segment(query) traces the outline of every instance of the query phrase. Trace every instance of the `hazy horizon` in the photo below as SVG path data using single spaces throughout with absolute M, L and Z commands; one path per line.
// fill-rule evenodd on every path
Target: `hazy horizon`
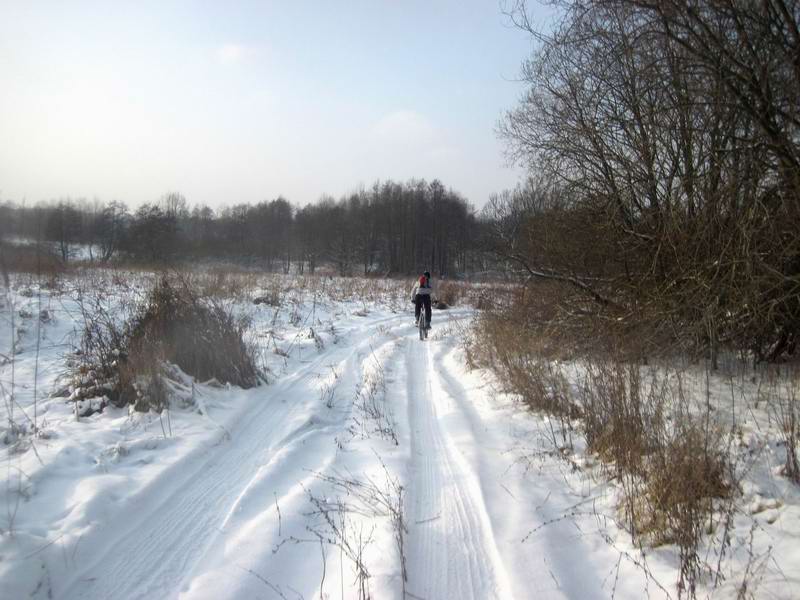
M 180 191 L 190 204 L 201 203 L 214 207 L 283 197 L 300 206 L 315 201 L 323 194 L 339 197 L 377 180 L 438 179 L 480 207 L 491 193 L 515 186 L 523 170 L 506 166 L 494 127 L 504 111 L 513 107 L 524 88 L 515 78 L 531 47 L 529 36 L 511 27 L 496 1 L 444 2 L 354 2 L 320 5 L 247 2 L 223 5 L 185 0 L 168 3 L 109 4 L 97 2 L 0 3 L 0 70 L 6 83 L 0 102 L 0 200 L 33 202 L 65 197 L 123 201 L 133 206 L 156 200 L 169 191 Z

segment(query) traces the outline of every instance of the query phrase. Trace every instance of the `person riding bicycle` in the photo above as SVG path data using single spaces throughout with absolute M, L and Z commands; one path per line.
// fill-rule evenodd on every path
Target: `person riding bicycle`
M 416 281 L 412 290 L 411 300 L 415 305 L 415 321 L 418 326 L 422 307 L 424 306 L 425 310 L 425 327 L 429 330 L 431 322 L 431 298 L 436 295 L 436 289 L 430 275 L 430 271 L 425 271 L 421 277 Z

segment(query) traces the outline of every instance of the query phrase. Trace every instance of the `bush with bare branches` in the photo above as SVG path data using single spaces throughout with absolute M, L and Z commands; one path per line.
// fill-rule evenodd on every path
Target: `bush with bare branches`
M 800 333 L 800 202 L 800 75 L 790 67 L 798 53 L 800 4 L 795 0 L 759 3 L 698 1 L 602 0 L 562 2 L 561 19 L 550 34 L 534 30 L 522 0 L 512 3 L 510 17 L 539 42 L 537 51 L 523 66 L 523 78 L 531 88 L 500 126 L 513 156 L 539 175 L 527 188 L 496 198 L 489 208 L 487 229 L 493 251 L 526 278 L 562 283 L 562 306 L 577 323 L 605 320 L 632 329 L 644 324 L 658 340 L 668 339 L 670 346 L 715 358 L 724 347 L 747 351 L 756 359 L 774 361 L 794 353 Z
M 170 363 L 201 381 L 214 380 L 247 388 L 257 385 L 261 379 L 251 350 L 242 338 L 247 322 L 236 317 L 211 297 L 201 298 L 185 279 L 171 280 L 165 277 L 156 284 L 128 322 L 120 325 L 106 310 L 96 306 L 91 310 L 84 310 L 84 331 L 75 389 L 72 394 L 73 400 L 82 402 L 90 398 L 104 397 L 117 406 L 133 405 L 137 410 L 161 410 L 168 405 L 167 389 L 163 381 L 165 364 Z M 88 404 L 86 411 L 102 410 L 102 405 Z
M 579 432 L 585 441 L 586 451 L 601 457 L 603 468 L 617 484 L 620 521 L 638 545 L 676 544 L 680 560 L 680 591 L 694 598 L 697 583 L 720 568 L 705 564 L 700 550 L 708 532 L 725 519 L 734 506 L 728 499 L 738 488 L 738 477 L 730 451 L 729 437 L 713 420 L 710 406 L 695 406 L 680 373 L 663 367 L 648 367 L 630 359 L 639 345 L 635 339 L 628 349 L 617 346 L 616 351 L 585 352 L 582 338 L 566 345 L 572 348 L 559 351 L 559 344 L 568 342 L 568 334 L 556 328 L 548 331 L 543 324 L 521 318 L 529 311 L 523 295 L 503 310 L 485 311 L 477 321 L 468 351 L 474 364 L 492 368 L 509 391 L 518 395 L 528 408 L 557 418 L 547 420 L 552 453 L 572 461 L 572 433 Z M 718 543 L 728 544 L 727 534 L 722 535 Z

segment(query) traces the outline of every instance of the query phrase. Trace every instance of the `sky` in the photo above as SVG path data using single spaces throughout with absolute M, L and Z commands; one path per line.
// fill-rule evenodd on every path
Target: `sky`
M 508 165 L 495 129 L 503 112 L 515 106 L 525 87 L 518 79 L 521 62 L 532 52 L 531 37 L 511 26 L 498 0 L 140 1 L 0 1 L 0 200 L 33 202 L 68 197 L 123 201 L 132 206 L 156 200 L 168 192 L 181 192 L 190 204 L 201 203 L 215 207 L 274 199 L 280 195 L 301 206 L 328 194 L 337 198 L 379 180 L 439 179 L 479 207 L 494 193 L 514 186 L 524 171 Z M 537 24 L 548 22 L 548 10 L 531 2 Z

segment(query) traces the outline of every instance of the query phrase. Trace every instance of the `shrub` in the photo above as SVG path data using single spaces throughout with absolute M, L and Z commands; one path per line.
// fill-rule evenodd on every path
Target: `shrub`
M 527 321 L 520 320 L 514 309 L 503 311 L 483 311 L 477 321 L 474 336 L 467 349 L 469 360 L 473 364 L 494 369 L 508 391 L 519 395 L 529 409 L 564 416 L 578 416 L 579 406 L 571 399 L 566 378 L 556 364 L 546 358 L 548 348 L 541 344 L 542 338 L 533 333 Z
M 612 361 L 589 363 L 579 396 L 584 422 L 584 429 L 589 449 L 597 453 L 605 460 L 614 465 L 618 475 L 626 472 L 639 476 L 647 475 L 643 458 L 657 447 L 664 424 L 668 394 L 665 384 L 654 371 L 645 390 L 641 370 L 638 365 Z
M 14 245 L 1 242 L 0 253 L 9 272 L 26 273 L 33 273 L 52 276 L 66 272 L 66 266 L 49 248 L 42 244 L 36 245 Z
M 166 361 L 176 364 L 187 373 L 201 380 L 216 379 L 223 383 L 229 383 L 243 387 L 252 387 L 258 383 L 258 372 L 242 335 L 247 323 L 238 320 L 211 298 L 200 298 L 185 282 L 174 285 L 165 277 L 151 292 L 144 310 L 134 321 L 129 332 L 130 352 L 152 353 L 154 348 Z
M 677 545 L 680 558 L 680 592 L 694 598 L 696 583 L 708 568 L 699 555 L 700 544 L 718 516 L 720 503 L 737 487 L 724 437 L 713 423 L 709 406 L 691 407 L 680 375 L 665 369 L 648 368 L 632 358 L 642 348 L 637 338 L 625 347 L 625 336 L 586 339 L 575 332 L 559 328 L 559 311 L 546 298 L 518 295 L 512 303 L 482 313 L 477 321 L 471 343 L 467 345 L 469 362 L 493 369 L 509 391 L 517 394 L 530 409 L 559 417 L 563 428 L 572 428 L 571 419 L 578 418 L 589 452 L 597 453 L 619 486 L 619 507 L 632 536 L 652 545 L 671 543 Z M 571 358 L 571 368 L 584 376 L 573 388 L 562 358 Z M 552 441 L 561 455 L 569 447 L 563 430 L 560 437 L 552 431 Z M 596 341 L 604 345 L 589 352 L 590 342 Z
M 251 350 L 242 338 L 247 323 L 238 319 L 212 298 L 201 298 L 185 280 L 171 281 L 165 276 L 155 285 L 129 322 L 121 327 L 103 310 L 84 311 L 83 361 L 79 388 L 73 394 L 73 400 L 105 394 L 115 406 L 133 405 L 137 410 L 161 410 L 168 405 L 167 389 L 164 383 L 164 364 L 171 363 L 201 381 L 214 380 L 247 388 L 257 385 L 260 379 Z
M 766 401 L 766 407 L 772 419 L 776 423 L 785 453 L 785 458 L 782 473 L 796 484 L 800 484 L 800 463 L 798 459 L 800 444 L 800 371 L 796 364 L 781 366 L 769 366 L 766 370 L 762 382 L 759 386 L 759 400 Z
M 463 286 L 453 281 L 445 281 L 440 284 L 437 293 L 437 297 L 439 301 L 444 303 L 448 306 L 453 306 L 458 304 L 463 294 Z

